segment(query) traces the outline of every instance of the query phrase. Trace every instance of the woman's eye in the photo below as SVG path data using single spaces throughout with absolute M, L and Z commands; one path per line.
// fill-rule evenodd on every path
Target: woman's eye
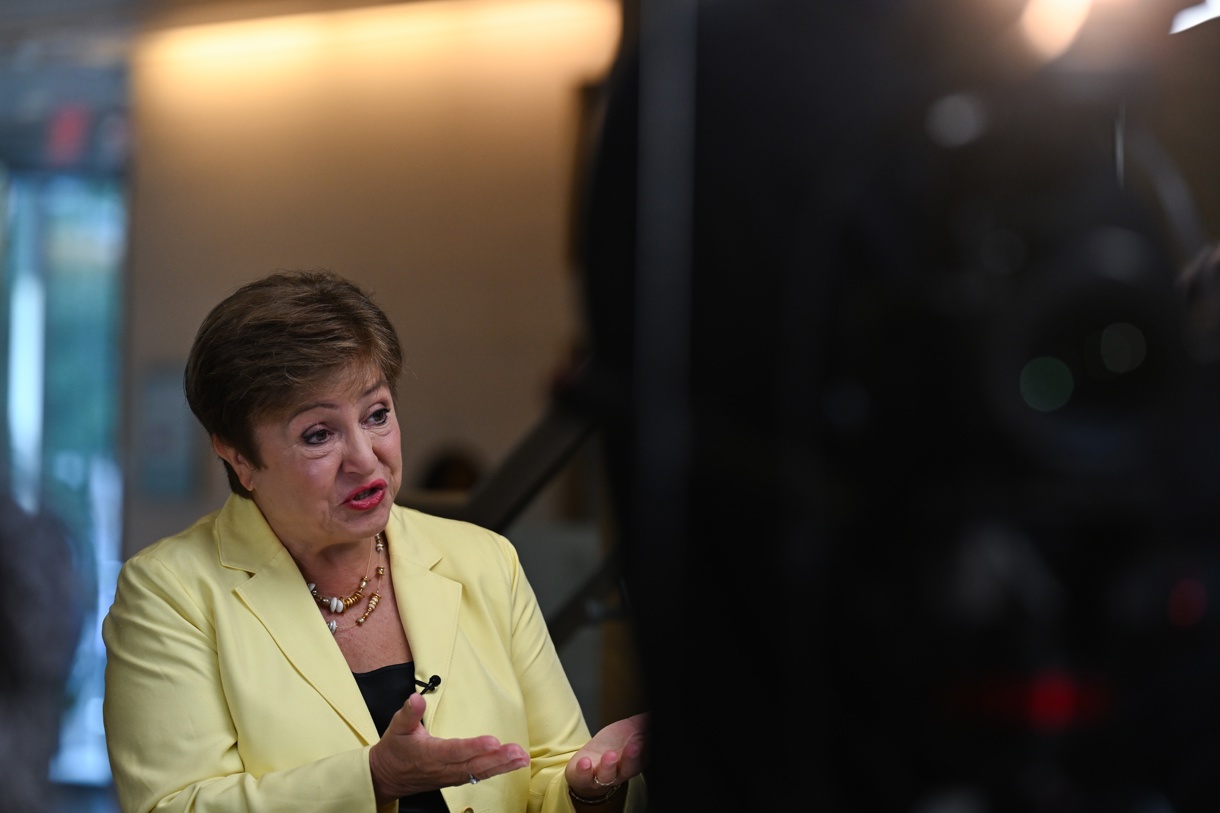
M 382 407 L 371 413 L 368 419 L 368 423 L 375 425 L 383 425 L 389 420 L 390 411 L 388 407 Z
M 318 428 L 305 433 L 302 438 L 308 445 L 317 445 L 325 442 L 330 437 L 331 433 L 326 429 L 322 428 Z

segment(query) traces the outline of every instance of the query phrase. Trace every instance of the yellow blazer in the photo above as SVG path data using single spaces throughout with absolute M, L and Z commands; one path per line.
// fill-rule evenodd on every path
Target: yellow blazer
M 316 607 L 299 570 L 251 500 L 231 495 L 222 509 L 133 556 L 124 564 L 102 632 L 107 651 L 104 721 L 116 791 L 123 812 L 159 810 L 355 813 L 376 810 L 367 752 L 379 737 L 352 673 Z M 489 734 L 527 748 L 531 767 L 474 784 L 441 789 L 451 811 L 555 813 L 572 810 L 562 769 L 572 754 L 588 741 L 589 732 L 514 548 L 504 537 L 482 528 L 394 506 L 387 529 L 392 580 L 419 679 L 440 675 L 440 688 L 428 694 L 424 723 L 433 735 L 445 738 Z

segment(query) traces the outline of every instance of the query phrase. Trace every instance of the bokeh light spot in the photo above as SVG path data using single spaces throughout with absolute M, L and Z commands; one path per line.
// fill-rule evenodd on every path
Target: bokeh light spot
M 1106 369 L 1115 373 L 1128 373 L 1139 367 L 1145 359 L 1147 352 L 1147 344 L 1143 331 L 1129 323 L 1114 323 L 1102 330 L 1100 348 L 1102 360 Z
M 1057 410 L 1067 404 L 1073 393 L 1074 381 L 1071 371 L 1065 363 L 1058 359 L 1044 356 L 1030 360 L 1022 370 L 1020 377 L 1020 395 L 1027 405 L 1036 410 L 1046 412 Z
M 1201 621 L 1205 613 L 1207 604 L 1207 592 L 1203 584 L 1196 579 L 1190 578 L 1182 578 L 1175 583 L 1171 589 L 1169 597 L 1168 612 L 1170 622 L 1176 627 L 1190 627 Z
M 926 121 L 926 127 L 929 134 L 936 143 L 944 147 L 958 147 L 977 140 L 986 128 L 986 116 L 983 106 L 978 98 L 969 94 L 953 94 L 940 99 L 929 109 Z

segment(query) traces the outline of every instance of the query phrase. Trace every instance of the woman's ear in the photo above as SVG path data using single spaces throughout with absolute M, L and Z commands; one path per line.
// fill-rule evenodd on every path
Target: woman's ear
M 227 463 L 237 476 L 239 481 L 246 490 L 252 493 L 254 489 L 253 475 L 257 468 L 246 456 L 237 451 L 235 447 L 220 439 L 217 435 L 213 434 L 210 439 L 214 452 Z

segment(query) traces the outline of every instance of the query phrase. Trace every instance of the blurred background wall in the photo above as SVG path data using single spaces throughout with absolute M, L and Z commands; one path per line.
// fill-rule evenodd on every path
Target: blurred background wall
M 159 375 L 180 371 L 195 328 L 211 305 L 239 284 L 279 268 L 327 267 L 372 288 L 400 332 L 408 363 L 400 388 L 406 484 L 418 484 L 429 461 L 449 445 L 468 448 L 487 465 L 501 458 L 538 416 L 549 397 L 552 377 L 573 358 L 582 336 L 577 274 L 569 257 L 570 210 L 585 91 L 606 71 L 618 38 L 618 15 L 611 0 L 435 0 L 192 24 L 156 21 L 135 38 L 131 64 L 133 150 L 127 292 L 128 435 L 137 453 L 125 511 L 125 545 L 139 545 L 178 528 L 222 499 L 227 488 L 211 452 L 192 453 L 191 481 L 177 499 L 165 499 L 164 478 L 143 478 L 142 465 L 167 450 L 138 442 L 163 417 L 147 412 Z M 200 448 L 205 439 L 197 432 L 189 444 Z

